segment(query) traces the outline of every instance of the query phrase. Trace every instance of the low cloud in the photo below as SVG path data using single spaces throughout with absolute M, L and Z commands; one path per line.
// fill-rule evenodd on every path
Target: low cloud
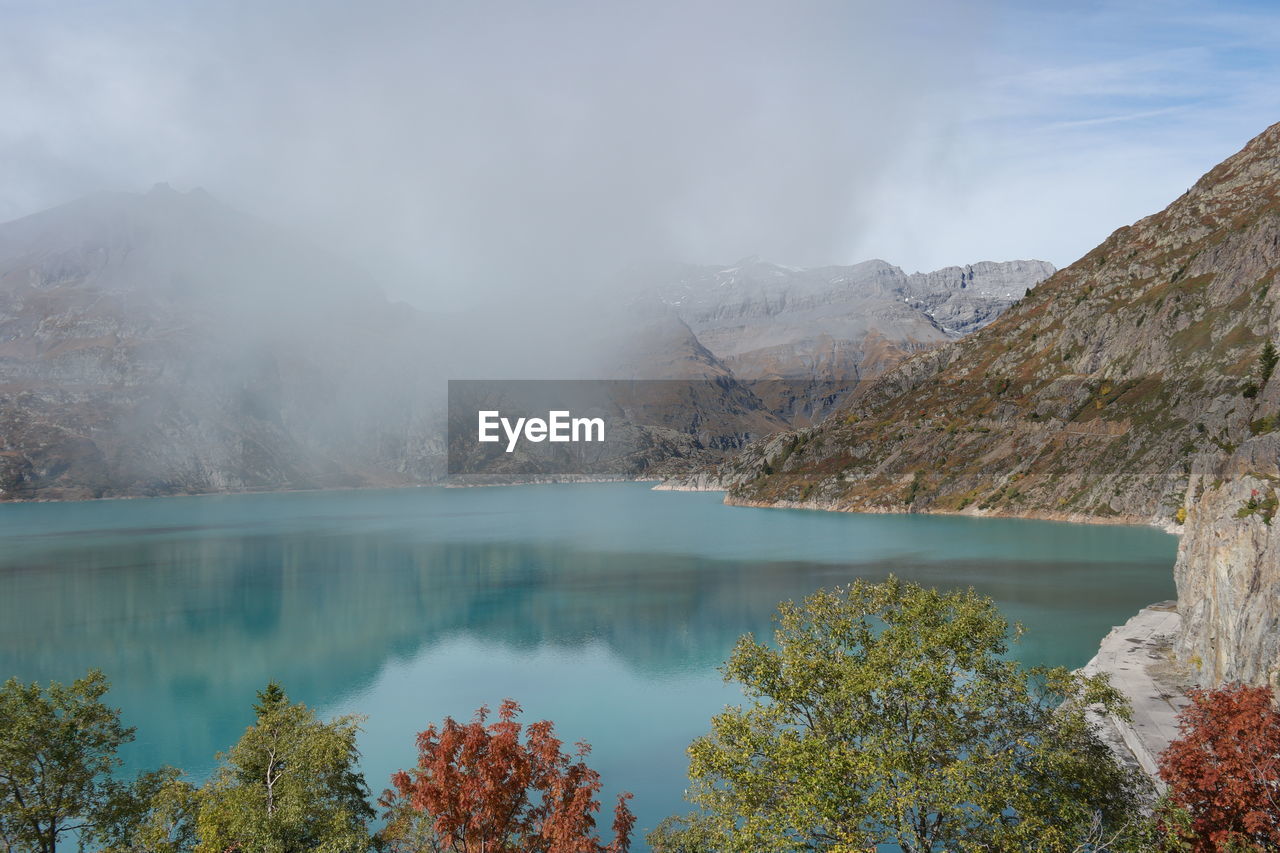
M 1262 84 L 1276 68 L 1275 12 L 1207 3 L 1093 4 L 1058 10 L 1010 2 L 702 2 L 384 3 L 8 4 L 0 31 L 0 218 L 15 217 L 98 189 L 144 189 L 157 180 L 200 187 L 352 257 L 395 295 L 440 312 L 572 302 L 576 295 L 606 289 L 616 270 L 657 259 L 728 263 L 750 253 L 799 267 L 882 257 L 912 270 L 985 259 L 1040 257 L 1064 266 L 1115 228 L 1159 207 L 1280 114 L 1280 96 Z

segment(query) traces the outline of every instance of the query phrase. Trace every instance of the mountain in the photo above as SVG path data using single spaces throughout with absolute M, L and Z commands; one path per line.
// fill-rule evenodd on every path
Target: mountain
M 686 267 L 673 273 L 658 288 L 658 295 L 688 324 L 700 341 L 742 379 L 780 378 L 855 381 L 878 375 L 911 353 L 944 344 L 983 327 L 1054 271 L 1053 265 L 1040 261 L 987 262 L 910 275 L 879 259 L 852 265 L 795 270 L 749 257 L 730 267 Z
M 858 352 L 834 364 L 814 364 L 804 399 L 786 393 L 765 401 L 742 383 L 723 355 L 707 347 L 671 301 L 654 294 L 620 302 L 609 294 L 585 294 L 576 305 L 541 305 L 531 293 L 525 316 L 435 317 L 387 299 L 363 272 L 288 232 L 226 206 L 200 189 L 180 193 L 161 183 L 145 194 L 100 193 L 0 226 L 0 499 L 49 499 L 429 483 L 444 476 L 446 449 L 445 378 L 471 375 L 560 377 L 579 364 L 593 377 L 706 381 L 625 393 L 617 406 L 643 415 L 657 431 L 640 430 L 623 469 L 633 474 L 668 459 L 685 466 L 723 458 L 747 441 L 786 427 L 798 411 L 830 406 L 836 395 L 819 381 L 882 369 L 916 346 L 934 346 L 948 335 L 926 315 L 927 310 L 975 325 L 1002 306 L 994 290 L 1014 288 L 1003 265 L 982 265 L 911 278 L 884 264 L 863 265 L 870 273 L 791 273 L 750 288 L 774 267 L 743 264 L 738 286 L 718 289 L 724 272 L 685 268 L 671 288 L 713 287 L 699 298 L 701 328 L 744 369 L 770 324 L 772 341 L 799 351 L 821 336 Z M 755 336 L 751 346 L 731 347 L 732 331 L 703 314 L 748 316 L 758 296 L 767 306 L 744 333 Z
M 445 378 L 486 373 L 479 358 L 496 337 L 505 342 L 502 353 L 487 353 L 486 369 L 534 374 L 564 367 L 552 359 L 518 355 L 538 343 L 528 328 L 520 340 L 483 332 L 493 316 L 475 316 L 469 326 L 388 301 L 362 271 L 281 229 L 232 209 L 200 189 L 183 193 L 161 184 L 145 194 L 101 193 L 0 226 L 0 499 L 63 499 L 237 491 L 409 485 L 442 479 L 447 452 Z M 666 399 L 656 385 L 630 403 L 661 429 L 647 434 L 625 471 L 633 475 L 665 459 L 696 464 L 723 457 L 749 440 L 787 426 L 752 395 L 667 306 L 653 301 L 576 308 L 593 322 L 556 328 L 560 352 L 576 339 L 592 371 L 629 379 L 694 379 L 692 399 Z
M 819 422 L 862 382 L 878 376 L 913 353 L 943 345 L 985 326 L 1026 292 L 1055 271 L 1052 265 L 1039 261 L 986 262 L 909 275 L 882 260 L 872 260 L 854 265 L 796 269 L 748 257 L 729 267 L 683 266 L 653 274 L 653 292 L 689 326 L 701 343 L 741 381 L 748 382 L 770 411 L 798 427 Z
M 449 474 L 452 482 L 474 484 L 571 479 L 654 479 L 676 476 L 731 456 L 752 440 L 789 428 L 789 423 L 774 413 L 712 353 L 666 305 L 644 298 L 621 304 L 596 306 L 590 313 L 593 319 L 584 349 L 595 354 L 592 376 L 582 378 L 449 382 Z M 597 443 L 518 442 L 509 448 L 501 442 L 480 442 L 476 431 L 477 416 L 483 411 L 499 411 L 512 423 L 518 418 L 545 418 L 552 410 L 571 412 L 573 417 L 600 418 L 609 424 Z
M 425 319 L 406 306 L 389 303 L 361 273 L 276 228 L 236 212 L 199 190 L 183 194 L 161 184 L 145 195 L 103 193 L 0 226 L 0 498 L 77 498 L 121 495 L 392 484 L 417 480 L 431 461 L 433 437 L 414 401 L 420 398 L 399 365 L 424 363 Z
M 1186 520 L 1176 572 L 1182 625 L 1178 653 L 1200 667 L 1204 681 L 1277 682 L 1280 659 L 1280 561 L 1272 525 L 1280 479 L 1280 381 L 1267 370 L 1264 349 L 1280 329 L 1280 125 L 1275 125 L 1210 172 L 1165 210 L 1116 231 L 1097 248 L 1038 286 L 986 328 L 960 341 L 919 354 L 861 388 L 855 398 L 818 427 L 777 435 L 748 447 L 732 465 L 702 473 L 699 483 L 726 486 L 731 503 L 812 506 L 839 510 L 955 512 L 1173 524 Z

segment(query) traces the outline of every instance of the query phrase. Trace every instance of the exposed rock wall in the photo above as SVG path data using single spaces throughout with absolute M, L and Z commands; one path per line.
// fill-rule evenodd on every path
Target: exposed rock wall
M 726 268 L 686 267 L 657 289 L 661 298 L 675 309 L 703 343 L 741 379 L 817 377 L 826 380 L 857 380 L 875 377 L 914 352 L 954 340 L 989 324 L 1029 289 L 1050 276 L 1056 268 L 1044 261 L 985 262 L 908 275 L 898 267 L 877 259 L 849 266 L 794 269 L 750 258 Z
M 1251 438 L 1225 458 L 1206 457 L 1195 466 L 1188 489 L 1186 531 L 1180 544 L 1176 573 L 1183 627 L 1176 647 L 1179 657 L 1191 663 L 1206 683 L 1241 682 L 1268 685 L 1280 689 L 1280 528 L 1274 519 L 1280 476 L 1280 436 L 1274 433 Z
M 991 323 L 1005 310 L 1022 298 L 1026 290 L 1051 276 L 1056 270 L 1052 264 L 1036 260 L 1016 260 L 1007 262 L 981 262 L 961 267 L 948 267 L 928 273 L 915 273 L 907 277 L 907 284 L 902 290 L 904 297 L 913 302 L 940 326 L 955 335 L 964 335 L 978 330 Z

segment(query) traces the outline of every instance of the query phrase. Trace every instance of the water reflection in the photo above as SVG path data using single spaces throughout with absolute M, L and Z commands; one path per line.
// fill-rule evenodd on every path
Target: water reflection
M 477 704 L 515 694 L 533 714 L 555 719 L 566 739 L 593 739 L 600 762 L 631 788 L 650 791 L 649 806 L 638 801 L 644 825 L 677 805 L 684 769 L 683 747 L 727 698 L 715 670 L 740 634 L 767 631 L 777 602 L 860 577 L 879 579 L 891 572 L 935 586 L 971 585 L 997 598 L 1007 615 L 1032 629 L 1017 654 L 1030 661 L 1079 666 L 1108 629 L 1148 602 L 1172 595 L 1173 540 L 1141 530 L 1100 532 L 1053 557 L 1017 558 L 1059 527 L 965 526 L 917 520 L 904 537 L 887 518 L 861 549 L 822 536 L 844 536 L 859 519 L 724 508 L 701 496 L 655 495 L 626 486 L 595 493 L 608 500 L 581 503 L 583 492 L 472 490 L 462 500 L 435 495 L 412 511 L 371 512 L 362 497 L 276 496 L 209 505 L 194 500 L 21 508 L 23 524 L 0 530 L 0 674 L 68 681 L 92 665 L 102 668 L 139 739 L 128 757 L 135 767 L 174 762 L 200 775 L 249 722 L 252 693 L 272 677 L 285 683 L 293 697 L 327 709 L 371 713 L 364 749 L 373 785 L 411 754 L 412 732 L 445 713 L 466 717 Z M 577 504 L 555 531 L 537 521 L 537 507 L 549 494 Z M 789 548 L 804 559 L 750 558 L 740 544 L 753 535 L 765 555 Z M 531 504 L 532 522 L 511 511 L 521 500 Z M 989 538 L 956 538 L 955 530 L 984 532 Z

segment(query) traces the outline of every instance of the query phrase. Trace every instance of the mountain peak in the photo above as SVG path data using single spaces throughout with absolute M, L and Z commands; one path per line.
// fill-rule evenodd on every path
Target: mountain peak
M 201 187 L 196 187 L 184 192 L 176 189 L 167 182 L 157 182 L 145 193 L 137 195 L 129 194 L 121 194 L 122 200 L 140 202 L 144 205 L 160 205 L 166 210 L 184 209 L 193 211 L 221 209 L 230 213 L 230 209 L 223 205 L 211 194 Z

